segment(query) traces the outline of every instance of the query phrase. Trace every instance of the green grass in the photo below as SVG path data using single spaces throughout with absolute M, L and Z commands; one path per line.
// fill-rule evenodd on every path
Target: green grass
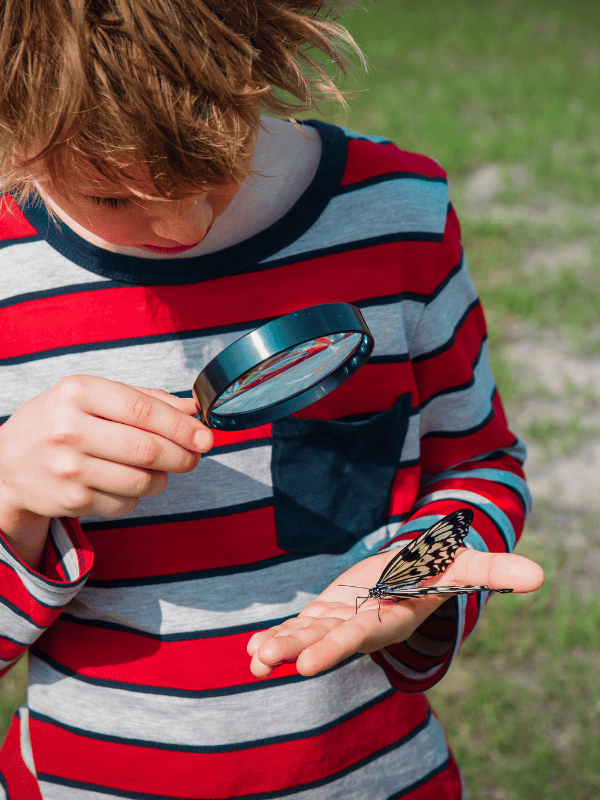
M 463 0 L 443 4 L 432 0 L 416 3 L 403 0 L 363 0 L 368 13 L 356 10 L 343 19 L 371 61 L 372 73 L 358 85 L 366 91 L 352 101 L 348 119 L 364 130 L 375 130 L 394 139 L 400 146 L 431 154 L 453 174 L 468 173 L 484 162 L 526 162 L 537 182 L 554 192 L 559 186 L 572 200 L 597 203 L 600 192 L 600 100 L 596 85 L 600 59 L 600 5 L 583 1 L 568 2 Z
M 550 460 L 571 451 L 578 444 L 583 443 L 585 436 L 585 431 L 582 425 L 580 412 L 574 411 L 568 419 L 564 421 L 555 420 L 548 416 L 534 420 L 526 428 L 526 441 L 534 441 L 544 446 Z
M 12 715 L 17 708 L 25 702 L 26 696 L 27 664 L 27 659 L 25 655 L 0 681 L 0 743 L 3 741 L 6 730 L 7 731 Z

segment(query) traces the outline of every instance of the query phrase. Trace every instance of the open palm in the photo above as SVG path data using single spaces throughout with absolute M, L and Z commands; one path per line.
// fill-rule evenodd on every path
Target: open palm
M 299 674 L 312 675 L 327 669 L 356 653 L 369 653 L 409 638 L 425 619 L 452 595 L 444 594 L 405 599 L 399 602 L 389 599 L 382 599 L 379 619 L 377 599 L 367 599 L 356 614 L 356 595 L 366 596 L 368 589 L 376 584 L 384 568 L 396 552 L 386 552 L 363 560 L 346 571 L 295 617 L 287 620 L 282 624 L 256 634 L 249 640 L 248 653 L 252 658 L 250 669 L 256 677 L 267 677 L 279 664 L 295 662 Z M 519 555 L 502 553 L 487 553 L 461 548 L 445 572 L 423 582 L 423 586 L 443 586 L 486 585 L 491 589 L 511 588 L 518 593 L 532 592 L 540 588 L 544 580 L 543 570 L 534 562 Z M 349 584 L 367 589 L 355 589 L 340 584 Z

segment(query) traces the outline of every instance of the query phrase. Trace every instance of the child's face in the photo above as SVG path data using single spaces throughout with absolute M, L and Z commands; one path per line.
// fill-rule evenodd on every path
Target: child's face
M 147 252 L 172 255 L 192 248 L 205 238 L 215 219 L 225 211 L 239 189 L 239 184 L 232 183 L 226 186 L 210 187 L 206 192 L 178 200 L 168 200 L 158 196 L 152 184 L 140 168 L 130 170 L 135 178 L 130 183 L 119 185 L 112 184 L 88 166 L 67 176 L 70 189 L 69 195 L 65 196 L 47 180 L 38 181 L 37 186 L 45 200 L 67 224 L 74 223 L 75 232 L 79 226 L 92 235 L 88 239 L 101 246 L 133 247 Z

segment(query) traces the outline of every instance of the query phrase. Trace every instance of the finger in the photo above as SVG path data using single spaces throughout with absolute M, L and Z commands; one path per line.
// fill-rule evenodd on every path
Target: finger
M 272 666 L 295 661 L 302 651 L 324 638 L 334 628 L 342 624 L 343 620 L 333 617 L 321 618 L 317 619 L 305 617 L 297 622 L 302 623 L 293 630 L 284 630 L 264 642 L 257 654 L 262 663 Z
M 296 668 L 300 674 L 309 676 L 331 668 L 350 656 L 363 651 L 363 647 L 371 632 L 379 622 L 377 611 L 370 611 L 358 615 L 331 630 L 326 637 L 322 637 L 297 655 Z
M 85 462 L 86 471 L 92 471 L 89 477 L 85 475 L 87 485 L 94 491 L 103 492 L 125 498 L 153 497 L 163 491 L 167 487 L 169 477 L 167 472 L 134 467 L 97 459 L 89 459 Z
M 261 659 L 259 654 L 260 648 L 265 642 L 281 633 L 285 636 L 285 631 L 292 631 L 296 628 L 310 624 L 310 620 L 300 620 L 296 617 L 288 620 L 281 625 L 273 627 L 267 630 L 258 632 L 252 636 L 247 645 L 247 651 L 252 657 L 250 665 L 250 670 L 256 677 L 263 678 L 267 677 L 274 671 L 275 667 L 285 663 L 282 659 L 273 664 L 264 663 Z M 295 658 L 291 659 L 292 663 Z
M 134 511 L 139 502 L 138 498 L 131 498 L 98 490 L 82 489 L 71 494 L 71 502 L 66 504 L 56 512 L 55 516 L 77 517 L 91 514 L 109 518 L 124 516 Z
M 182 447 L 195 452 L 204 452 L 210 448 L 213 438 L 211 431 L 189 414 L 182 412 L 171 403 L 154 396 L 155 390 L 140 391 L 125 384 L 96 377 L 77 375 L 62 380 L 57 384 L 67 403 L 74 404 L 88 414 L 155 433 Z
M 282 629 L 283 625 L 277 625 L 265 630 L 255 633 L 250 639 L 247 645 L 247 652 L 250 656 L 254 655 L 267 640 L 277 635 Z
M 88 416 L 81 424 L 80 446 L 84 453 L 98 459 L 144 469 L 164 472 L 183 473 L 189 472 L 196 468 L 200 459 L 200 454 L 183 447 L 169 439 L 149 431 L 100 418 Z
M 266 665 L 261 662 L 259 657 L 256 652 L 251 660 L 250 666 L 250 670 L 255 677 L 262 678 L 266 678 L 273 672 L 275 668 L 274 666 Z
M 447 571 L 455 584 L 478 585 L 487 585 L 492 590 L 504 588 L 512 588 L 515 593 L 524 593 L 536 591 L 543 585 L 545 577 L 543 569 L 536 563 L 529 559 L 518 554 L 498 553 L 487 553 L 463 548 L 458 551 L 453 564 Z
M 191 416 L 198 414 L 198 409 L 193 398 L 181 398 L 171 394 L 163 390 L 148 388 L 150 387 L 132 386 L 136 390 L 157 398 L 167 403 L 182 412 Z
M 286 630 L 290 626 L 299 619 L 297 618 L 292 618 L 284 623 L 256 633 L 249 640 L 247 647 L 248 654 L 252 656 L 267 640 L 279 634 L 282 630 Z M 292 626 L 289 630 L 293 630 Z

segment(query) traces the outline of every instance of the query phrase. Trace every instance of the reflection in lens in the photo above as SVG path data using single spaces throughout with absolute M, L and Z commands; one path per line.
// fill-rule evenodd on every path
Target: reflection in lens
M 332 334 L 314 339 L 292 347 L 275 355 L 249 370 L 226 389 L 213 406 L 213 412 L 223 415 L 248 412 L 273 404 L 290 397 L 322 381 L 348 359 L 350 358 L 361 342 L 362 334 L 354 332 Z

